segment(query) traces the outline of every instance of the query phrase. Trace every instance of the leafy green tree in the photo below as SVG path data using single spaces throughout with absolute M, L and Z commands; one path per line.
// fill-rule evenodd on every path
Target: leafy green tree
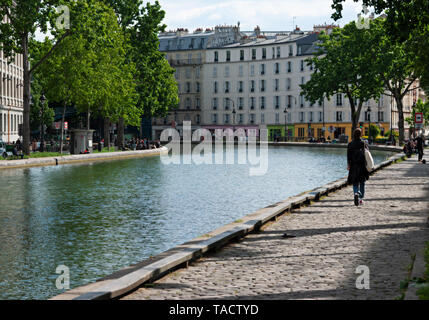
M 412 115 L 404 120 L 410 125 L 410 127 L 414 128 L 416 127 L 415 118 L 416 113 L 422 113 L 423 115 L 423 125 L 428 127 L 429 123 L 429 102 L 423 102 L 420 98 L 412 110 Z
M 59 30 L 53 34 L 57 35 L 55 43 L 45 56 L 30 67 L 29 62 L 29 44 L 31 36 L 35 34 L 37 27 L 43 32 L 47 32 L 49 23 L 54 31 L 57 25 L 55 22 L 59 15 L 56 11 L 57 6 L 62 3 L 69 3 L 73 1 L 50 0 L 48 1 L 32 0 L 0 0 L 0 17 L 7 17 L 7 21 L 0 21 L 0 44 L 6 58 L 13 59 L 16 52 L 23 55 L 23 88 L 24 92 L 23 99 L 23 150 L 25 154 L 29 154 L 30 134 L 30 95 L 31 77 L 33 73 L 66 37 L 70 34 L 70 30 Z
M 379 136 L 381 131 L 380 129 L 377 125 L 373 124 L 370 125 L 369 134 L 369 138 L 373 140 L 371 141 L 375 141 L 375 139 Z
M 375 63 L 370 49 L 374 44 L 368 35 L 369 30 L 357 28 L 353 21 L 342 28 L 335 29 L 330 35 L 321 33 L 319 45 L 320 49 L 314 57 L 307 60 L 309 64 L 313 64 L 314 68 L 314 72 L 308 82 L 301 86 L 303 96 L 312 103 L 318 101 L 322 102 L 326 96 L 329 100 L 335 93 L 341 93 L 346 95 L 350 105 L 352 121 L 352 132 L 357 128 L 363 103 L 371 99 L 378 99 L 383 92 L 381 84 L 375 72 Z
M 143 1 L 139 0 L 104 0 L 104 2 L 110 5 L 115 11 L 118 21 L 129 41 L 130 46 L 127 47 L 126 54 L 128 62 L 133 62 L 136 67 L 136 89 L 138 94 L 137 103 L 142 115 L 149 117 L 166 115 L 168 111 L 178 105 L 178 93 L 177 84 L 174 77 L 174 70 L 169 65 L 163 54 L 159 52 L 159 46 L 158 33 L 165 30 L 165 25 L 162 24 L 165 14 L 157 0 L 154 4 L 147 3 L 143 7 Z M 118 146 L 121 147 L 124 143 L 124 118 L 120 117 L 118 120 Z
M 113 118 L 121 117 L 126 119 L 127 123 L 139 124 L 140 110 L 135 107 L 136 100 L 135 87 L 133 78 L 135 71 L 134 64 L 125 62 L 126 39 L 116 20 L 116 16 L 111 8 L 99 1 L 93 0 L 84 0 L 79 3 L 85 5 L 85 14 L 76 15 L 83 11 L 78 7 L 73 7 L 71 11 L 73 19 L 73 23 L 84 26 L 86 33 L 76 32 L 70 35 L 55 52 L 44 63 L 39 72 L 44 81 L 49 99 L 63 103 L 63 111 L 62 122 L 63 124 L 67 105 L 74 105 L 79 112 L 87 115 L 86 126 L 89 130 L 89 119 L 91 114 Z M 44 55 L 51 46 L 51 40 L 47 39 L 42 43 L 34 42 L 32 56 L 35 60 Z M 60 148 L 62 150 L 63 135 Z
M 398 44 L 406 44 L 414 54 L 416 73 L 421 75 L 421 81 L 428 90 L 429 88 L 429 0 L 363 0 L 363 5 L 374 7 L 376 14 L 386 13 L 387 17 L 386 24 L 386 33 L 392 41 Z M 343 3 L 347 0 L 332 0 L 332 7 L 335 11 L 332 16 L 336 21 L 342 17 Z M 360 0 L 354 0 L 354 2 L 360 2 Z
M 177 83 L 174 77 L 174 69 L 170 67 L 165 57 L 164 53 L 159 52 L 159 43 L 158 34 L 165 30 L 166 25 L 162 24 L 165 14 L 157 0 L 153 5 L 149 3 L 141 9 L 141 13 L 130 31 L 131 36 L 132 54 L 132 60 L 135 62 L 137 70 L 137 91 L 139 95 L 137 106 L 142 110 L 142 114 L 148 117 L 165 116 L 169 110 L 176 108 L 179 102 Z
M 43 122 L 42 119 L 42 107 L 40 99 L 43 93 L 44 95 L 43 89 L 41 84 L 40 86 L 40 81 L 37 76 L 34 76 L 32 82 L 32 100 L 30 112 L 30 127 L 32 131 L 39 130 L 42 123 L 47 127 L 51 126 L 53 124 L 54 120 L 55 113 L 53 109 L 48 106 L 48 100 L 44 103 L 43 110 Z
M 368 35 L 374 44 L 369 51 L 374 58 L 375 63 L 374 68 L 386 91 L 385 94 L 394 98 L 398 110 L 399 122 L 398 120 L 399 136 L 400 145 L 404 142 L 405 136 L 404 107 L 403 103 L 404 97 L 412 91 L 418 89 L 418 82 L 419 74 L 416 73 L 414 54 L 410 49 L 406 42 L 402 43 L 392 41 L 388 35 L 386 21 L 383 19 L 377 19 L 371 22 L 371 27 Z

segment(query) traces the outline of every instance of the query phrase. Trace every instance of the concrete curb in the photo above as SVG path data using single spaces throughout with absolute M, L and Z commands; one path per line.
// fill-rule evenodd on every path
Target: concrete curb
M 416 252 L 416 256 L 413 264 L 413 268 L 411 273 L 410 280 L 408 287 L 405 294 L 404 300 L 419 300 L 419 298 L 417 294 L 418 288 L 419 290 L 418 286 L 413 280 L 424 277 L 425 267 L 424 255 L 425 247 L 423 247 L 418 251 Z
M 45 166 L 52 166 L 68 164 L 90 162 L 100 161 L 121 160 L 166 154 L 168 150 L 165 146 L 157 149 L 133 151 L 116 152 L 106 153 L 100 153 L 81 155 L 71 155 L 59 157 L 33 158 L 20 160 L 0 161 L 0 170 L 5 169 L 11 169 L 32 167 Z
M 250 233 L 258 230 L 264 225 L 270 221 L 275 220 L 280 216 L 286 213 L 290 213 L 292 209 L 308 204 L 312 201 L 317 201 L 323 196 L 347 186 L 347 178 L 345 177 L 327 184 L 323 186 L 290 198 L 254 212 L 235 222 L 214 230 L 207 235 L 195 239 L 168 251 L 175 251 L 153 263 L 148 264 L 138 269 L 116 278 L 110 279 L 105 278 L 94 283 L 73 289 L 50 299 L 51 300 L 89 300 L 112 299 L 120 297 L 129 292 L 134 290 L 143 284 L 152 282 L 173 271 L 187 264 L 200 258 L 209 251 L 221 248 L 226 244 L 243 237 Z M 400 159 L 405 159 L 404 155 L 397 154 L 380 164 L 376 166 L 371 174 L 376 172 Z

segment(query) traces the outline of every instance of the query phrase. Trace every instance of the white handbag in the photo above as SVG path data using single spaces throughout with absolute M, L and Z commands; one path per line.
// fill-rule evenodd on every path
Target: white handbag
M 374 166 L 374 161 L 372 156 L 369 150 L 365 148 L 365 153 L 366 167 L 369 173 L 370 172 L 373 170 Z

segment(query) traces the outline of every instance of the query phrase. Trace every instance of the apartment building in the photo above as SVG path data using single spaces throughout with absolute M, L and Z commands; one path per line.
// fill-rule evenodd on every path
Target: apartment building
M 23 58 L 21 54 L 16 54 L 14 60 L 6 59 L 2 51 L 0 49 L 0 140 L 10 143 L 14 142 L 21 138 L 19 135 L 19 127 L 23 122 Z M 6 23 L 6 16 L 2 21 Z
M 193 33 L 189 33 L 187 29 L 179 29 L 175 31 L 166 32 L 160 35 L 160 51 L 166 53 L 166 57 L 172 67 L 176 70 L 175 75 L 179 91 L 179 106 L 167 116 L 161 119 L 157 118 L 153 119 L 152 127 L 153 137 L 158 140 L 162 131 L 167 128 L 175 127 L 182 133 L 182 125 L 183 121 L 192 121 L 192 131 L 201 127 L 203 95 L 204 64 L 206 60 L 207 49 L 211 47 L 218 47 L 235 42 L 240 38 L 238 28 L 233 26 L 218 26 L 213 29 L 197 29 Z
M 267 128 L 270 139 L 287 136 L 299 140 L 306 140 L 311 137 L 317 138 L 338 139 L 344 135 L 352 138 L 352 120 L 349 102 L 344 94 L 338 93 L 321 103 L 310 104 L 301 93 L 300 85 L 310 80 L 314 67 L 306 62 L 317 50 L 317 42 L 318 34 L 323 28 L 331 30 L 336 26 L 327 26 L 315 26 L 316 31 L 304 32 L 297 28 L 292 32 L 261 32 L 258 26 L 253 32 L 241 32 L 239 26 L 218 28 L 213 32 L 206 31 L 207 46 L 196 49 L 192 46 L 179 50 L 167 50 L 165 46 L 170 39 L 160 37 L 162 51 L 166 51 L 170 62 L 178 72 L 176 76 L 180 90 L 181 105 L 174 115 L 175 124 L 185 120 L 191 120 L 194 125 L 210 130 L 229 128 L 249 130 Z M 377 124 L 383 134 L 392 128 L 397 130 L 397 115 L 394 104 L 389 96 L 383 94 L 378 101 L 372 100 L 364 103 L 359 122 L 364 124 L 364 134 L 368 134 L 369 123 Z M 410 112 L 418 94 L 417 89 L 404 99 L 405 111 Z M 195 78 L 191 71 L 186 71 L 197 54 L 199 78 Z M 173 36 L 187 44 L 192 37 L 198 37 L 198 33 Z M 198 92 L 192 91 L 192 85 L 195 81 L 199 83 Z M 180 66 L 174 62 L 181 59 L 186 59 Z M 223 34 L 222 41 L 218 40 L 219 34 Z M 168 125 L 170 118 L 163 122 Z

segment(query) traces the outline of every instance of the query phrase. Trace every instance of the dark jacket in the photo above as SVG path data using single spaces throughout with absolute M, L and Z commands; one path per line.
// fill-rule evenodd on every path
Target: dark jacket
M 366 168 L 365 151 L 365 144 L 361 139 L 355 140 L 349 143 L 347 153 L 347 160 L 350 167 L 348 178 L 348 184 L 357 184 L 365 181 L 369 179 L 369 173 Z

